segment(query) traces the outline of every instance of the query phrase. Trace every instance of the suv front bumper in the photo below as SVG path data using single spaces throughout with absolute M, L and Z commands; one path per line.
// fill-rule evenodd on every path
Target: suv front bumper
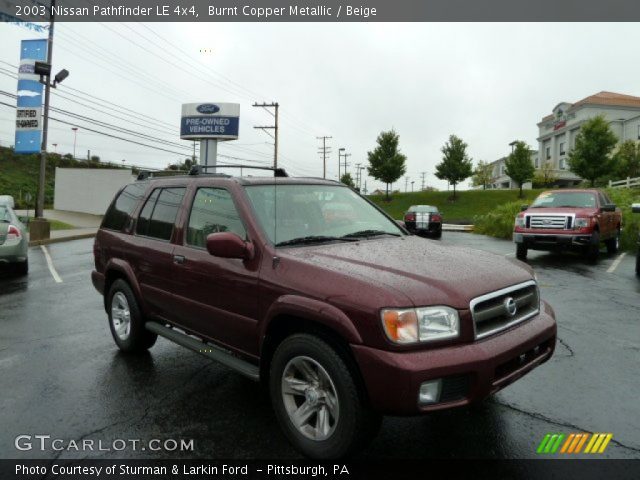
M 394 415 L 412 415 L 466 405 L 485 398 L 512 383 L 550 358 L 555 348 L 556 338 L 556 325 L 553 310 L 543 301 L 540 314 L 509 330 L 473 343 L 439 348 L 431 350 L 404 352 L 392 352 L 375 349 L 360 345 L 351 345 L 367 389 L 371 406 L 382 413 Z M 418 403 L 418 393 L 422 383 L 443 378 L 440 402 L 424 405 Z

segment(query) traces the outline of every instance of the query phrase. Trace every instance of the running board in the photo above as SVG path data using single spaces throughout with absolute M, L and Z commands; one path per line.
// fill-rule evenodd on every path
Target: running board
M 259 381 L 259 368 L 251 363 L 247 362 L 216 346 L 198 340 L 188 335 L 155 322 L 145 322 L 146 329 L 163 337 L 177 344 L 201 354 L 208 358 L 224 365 L 238 372 L 255 381 Z

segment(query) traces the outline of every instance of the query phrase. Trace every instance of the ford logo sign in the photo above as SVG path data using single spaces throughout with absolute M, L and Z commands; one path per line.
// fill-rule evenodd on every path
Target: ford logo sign
M 196 107 L 196 109 L 199 113 L 204 114 L 212 114 L 217 113 L 220 109 L 217 105 L 213 104 L 201 104 Z

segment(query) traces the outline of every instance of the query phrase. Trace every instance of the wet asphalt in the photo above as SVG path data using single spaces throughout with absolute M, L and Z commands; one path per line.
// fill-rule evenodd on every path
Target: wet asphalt
M 299 458 L 279 430 L 269 404 L 258 384 L 162 338 L 145 356 L 130 356 L 119 353 L 111 338 L 101 298 L 93 288 L 90 278 L 93 239 L 56 244 L 47 247 L 61 283 L 55 282 L 40 246 L 30 249 L 31 274 L 23 278 L 0 272 L 0 457 L 5 458 L 158 458 L 273 459 Z M 603 255 L 596 264 L 586 263 L 580 256 L 530 252 L 528 263 L 535 268 L 543 296 L 556 310 L 560 340 L 554 358 L 476 408 L 465 408 L 413 418 L 385 418 L 380 433 L 362 454 L 363 458 L 536 458 L 536 448 L 546 433 L 611 432 L 614 438 L 601 458 L 640 458 L 640 280 L 634 276 L 634 254 L 626 254 L 614 269 L 618 256 Z M 39 434 L 72 441 L 94 440 L 94 452 L 41 450 L 34 440 L 32 450 L 20 451 L 14 447 L 15 436 Z M 98 451 L 98 440 L 108 449 L 115 439 L 177 439 L 193 440 L 193 451 L 154 451 L 128 448 L 123 451 Z M 467 246 L 502 255 L 514 256 L 513 243 L 465 233 L 444 232 L 442 243 Z

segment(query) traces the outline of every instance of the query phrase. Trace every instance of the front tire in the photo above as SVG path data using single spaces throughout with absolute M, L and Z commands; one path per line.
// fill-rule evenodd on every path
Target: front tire
M 620 229 L 618 228 L 614 237 L 607 240 L 605 242 L 606 247 L 609 254 L 616 254 L 619 248 L 620 234 Z
M 134 294 L 129 285 L 124 279 L 117 279 L 110 288 L 108 296 L 108 313 L 110 329 L 115 342 L 120 349 L 125 352 L 140 352 L 145 351 L 153 346 L 157 339 L 157 335 L 145 329 L 144 324 L 144 320 Z
M 527 258 L 528 249 L 526 245 L 522 243 L 518 243 L 517 245 L 516 243 L 516 258 L 523 261 Z
M 596 231 L 592 234 L 591 243 L 586 248 L 585 254 L 587 259 L 594 262 L 598 259 L 600 251 L 600 236 L 598 231 Z
M 352 372 L 344 358 L 324 340 L 310 334 L 296 334 L 286 338 L 278 347 L 271 362 L 269 382 L 272 402 L 280 427 L 294 447 L 305 455 L 317 459 L 332 459 L 345 457 L 358 451 L 373 438 L 380 426 L 381 416 L 373 412 L 366 406 L 363 392 L 359 388 Z
M 16 268 L 17 274 L 21 276 L 25 276 L 28 274 L 29 268 L 29 264 L 28 259 L 23 262 L 17 264 Z

